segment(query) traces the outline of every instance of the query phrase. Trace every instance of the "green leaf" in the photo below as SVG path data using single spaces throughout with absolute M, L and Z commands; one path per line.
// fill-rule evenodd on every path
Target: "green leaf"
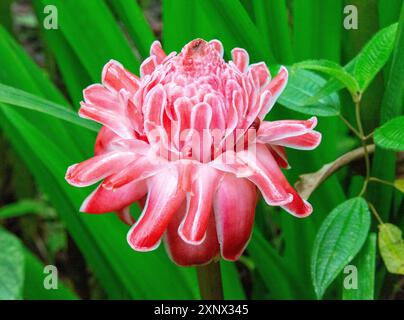
M 296 298 L 297 292 L 296 288 L 293 286 L 298 282 L 293 280 L 294 278 L 290 272 L 289 267 L 282 258 L 270 244 L 268 243 L 260 232 L 258 228 L 254 228 L 253 234 L 249 245 L 247 248 L 248 253 L 255 262 L 257 270 L 271 294 L 271 298 L 278 299 L 291 299 Z
M 321 298 L 327 288 L 349 262 L 356 256 L 366 239 L 370 225 L 370 215 L 366 201 L 362 198 L 358 197 L 346 201 L 338 206 L 326 217 L 321 226 L 316 237 L 313 248 L 311 262 L 311 274 L 314 287 L 317 297 Z
M 77 295 L 75 294 L 60 281 L 58 281 L 58 285 L 57 289 L 49 290 L 45 288 L 43 284 L 44 278 L 47 274 L 44 274 L 44 264 L 29 251 L 30 250 L 25 249 L 25 280 L 23 294 L 23 298 L 26 300 L 74 300 L 78 299 Z
M 391 273 L 404 275 L 404 241 L 402 237 L 402 231 L 396 226 L 392 224 L 388 223 L 383 224 L 379 225 L 379 234 L 378 239 L 379 249 L 384 262 L 388 271 Z
M 154 34 L 143 13 L 138 5 L 136 1 L 118 0 L 108 0 L 108 4 L 116 11 L 118 17 L 121 19 L 133 41 L 136 47 L 140 53 L 143 59 L 147 58 L 150 53 L 150 47 L 155 38 Z
M 290 72 L 288 83 L 285 90 L 281 95 L 278 101 L 280 104 L 292 110 L 307 114 L 326 117 L 329 116 L 337 116 L 340 112 L 339 98 L 336 94 L 332 94 L 319 100 L 319 101 L 311 105 L 306 105 L 305 102 L 316 94 L 326 82 L 323 78 L 312 72 L 300 69 Z
M 394 187 L 401 192 L 404 193 L 404 179 L 398 179 L 394 181 Z
M 394 42 L 397 29 L 397 23 L 396 23 L 378 32 L 366 45 L 361 51 L 356 58 L 356 62 L 354 67 L 353 74 L 357 80 L 361 91 L 365 91 L 365 90 L 376 75 L 381 69 L 387 61 L 390 56 L 394 46 Z
M 79 117 L 77 113 L 58 104 L 15 88 L 4 85 L 0 83 L 0 102 L 10 104 L 14 106 L 36 111 L 53 116 L 53 117 L 64 120 L 77 125 L 91 130 L 95 132 L 99 131 L 100 126 L 95 123 Z
M 108 8 L 104 1 L 72 1 L 50 0 L 40 0 L 43 6 L 48 5 L 55 5 L 58 9 L 58 20 L 60 30 L 90 75 L 92 79 L 99 79 L 102 68 L 110 59 L 115 59 L 121 63 L 130 70 L 138 70 L 140 63 L 136 60 L 128 43 L 114 18 L 112 13 Z M 46 32 L 53 32 L 56 30 L 49 30 Z M 93 59 L 87 59 L 89 55 Z
M 396 151 L 400 151 L 404 150 L 404 116 L 400 116 L 393 119 L 389 121 L 380 127 L 375 130 L 374 136 L 374 140 L 377 145 L 382 148 L 391 150 Z
M 293 65 L 293 68 L 298 68 L 322 72 L 330 76 L 334 77 L 344 85 L 350 92 L 354 96 L 359 90 L 359 85 L 355 78 L 349 73 L 341 66 L 333 61 L 325 60 L 306 60 Z
M 345 300 L 374 300 L 375 280 L 376 252 L 376 233 L 371 233 L 360 251 L 353 261 L 350 264 L 356 267 L 357 273 L 355 276 L 357 277 L 357 288 L 347 288 L 345 282 L 347 279 L 347 274 L 344 273 L 343 277 L 344 279 L 342 297 Z
M 24 280 L 24 256 L 23 249 L 20 242 L 16 237 L 0 227 L 0 300 L 13 300 L 22 298 L 22 291 Z
M 21 200 L 15 203 L 10 204 L 0 208 L 0 219 L 16 217 L 24 215 L 30 213 L 40 213 L 46 210 L 46 205 L 40 201 L 36 200 L 30 200 L 26 199 L 28 200 Z

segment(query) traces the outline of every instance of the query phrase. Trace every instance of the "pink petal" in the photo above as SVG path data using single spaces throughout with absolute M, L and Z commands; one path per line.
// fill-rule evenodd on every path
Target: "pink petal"
M 265 90 L 269 90 L 273 97 L 276 101 L 286 86 L 288 78 L 288 72 L 286 68 L 282 66 L 280 69 L 279 73 L 273 78 L 265 88 Z
M 89 86 L 83 90 L 83 95 L 86 103 L 95 105 L 101 108 L 108 110 L 113 110 L 117 111 L 121 109 L 118 98 L 116 92 L 111 91 L 99 84 L 94 84 Z
M 290 137 L 273 141 L 271 142 L 272 144 L 291 148 L 303 150 L 310 150 L 314 149 L 320 144 L 321 140 L 321 133 L 316 131 L 312 131 L 302 135 L 293 137 Z
M 79 111 L 79 115 L 80 117 L 93 120 L 107 127 L 118 135 L 122 137 L 128 139 L 134 138 L 134 132 L 128 119 L 118 113 L 112 112 L 108 110 L 102 109 L 96 106 L 81 102 L 81 107 Z
M 312 208 L 309 203 L 303 200 L 293 188 L 292 188 L 280 169 L 277 165 L 276 161 L 272 156 L 270 151 L 264 145 L 258 144 L 257 147 L 257 157 L 264 171 L 269 173 L 273 183 L 275 184 L 279 191 L 289 194 L 291 198 L 287 203 L 281 204 L 282 208 L 283 208 L 290 213 L 298 217 L 304 217 L 308 215 L 312 212 Z M 263 189 L 260 191 L 263 193 L 265 200 L 267 200 Z M 254 182 L 254 179 L 248 178 L 252 181 L 260 188 L 261 187 Z
M 227 260 L 234 261 L 240 257 L 248 243 L 251 235 L 254 221 L 255 209 L 257 198 L 257 192 L 255 186 L 250 182 L 243 178 L 238 178 L 231 174 L 227 174 L 222 181 L 215 196 L 214 203 L 214 209 L 217 232 L 223 258 Z
M 177 264 L 181 266 L 189 266 L 207 264 L 219 255 L 219 245 L 216 233 L 214 216 L 211 212 L 205 237 L 201 244 L 197 245 L 193 245 L 186 242 L 179 236 L 178 231 L 179 226 L 184 217 L 186 207 L 184 203 L 182 207 L 173 217 L 168 226 L 164 240 L 167 251 L 171 259 Z
M 260 126 L 257 136 L 258 141 L 265 143 L 272 143 L 272 141 L 278 140 L 286 138 L 300 136 L 309 132 L 316 126 L 317 122 L 316 116 L 306 121 L 294 120 L 284 120 L 268 122 L 269 121 L 263 121 Z
M 276 101 L 269 90 L 264 90 L 261 95 L 260 97 L 260 101 L 258 105 L 258 110 L 257 115 L 261 120 L 265 118 L 266 115 L 270 112 Z
M 208 94 L 204 96 L 204 102 L 206 102 L 211 108 L 215 112 L 212 112 L 212 119 L 210 127 L 212 130 L 217 129 L 221 130 L 225 129 L 226 123 L 226 113 L 224 109 L 223 105 L 219 98 L 214 94 L 208 93 Z
M 133 162 L 129 164 L 121 171 L 109 177 L 103 182 L 103 186 L 105 189 L 112 190 L 119 188 L 133 181 L 143 180 L 154 175 L 160 171 L 164 168 L 162 164 L 155 163 L 157 160 L 152 160 L 147 157 L 140 157 Z
M 148 75 L 152 74 L 158 64 L 155 56 L 151 56 L 144 60 L 140 67 L 140 72 L 141 78 L 143 78 L 147 75 Z
M 82 212 L 97 214 L 104 213 L 116 211 L 122 211 L 133 203 L 137 201 L 143 197 L 147 192 L 147 188 L 145 182 L 134 182 L 113 191 L 107 190 L 100 185 L 89 195 L 83 203 L 80 209 L 81 213 Z
M 271 145 L 267 145 L 268 148 L 276 161 L 280 167 L 286 169 L 290 169 L 290 166 L 288 162 L 287 157 L 285 150 L 282 146 Z
M 185 194 L 183 191 L 178 189 L 178 176 L 169 170 L 149 179 L 148 184 L 148 196 L 145 207 L 139 220 L 130 230 L 127 237 L 128 242 L 133 249 L 139 251 L 147 251 L 154 250 L 159 245 L 161 238 L 174 214 L 178 211 L 184 200 Z
M 231 53 L 232 59 L 234 63 L 239 70 L 244 73 L 246 70 L 248 66 L 249 62 L 249 56 L 245 49 L 240 48 L 236 48 L 231 51 Z
M 188 200 L 188 209 L 185 217 L 178 230 L 179 234 L 184 241 L 191 244 L 199 244 L 203 241 L 208 225 L 209 218 L 212 208 L 212 202 L 216 187 L 220 178 L 219 173 L 215 169 L 205 166 L 200 166 L 196 170 L 193 177 L 195 180 L 192 186 L 191 194 Z
M 253 171 L 253 173 L 246 177 L 258 187 L 267 203 L 274 206 L 284 205 L 292 201 L 292 195 L 285 190 L 285 185 L 289 185 L 286 180 L 277 163 L 268 149 L 263 145 L 258 144 L 256 147 L 256 155 L 251 151 L 242 151 L 237 154 L 238 157 L 247 164 Z
M 286 188 L 293 196 L 293 200 L 289 203 L 281 207 L 283 208 L 283 209 L 294 216 L 301 218 L 306 217 L 312 213 L 313 209 L 311 205 L 306 200 L 302 199 L 298 193 L 290 186 Z
M 158 41 L 154 41 L 151 46 L 150 53 L 151 56 L 155 56 L 156 58 L 156 62 L 159 64 L 165 59 L 167 55 L 166 54 L 162 48 L 161 43 Z
M 95 143 L 94 152 L 96 156 L 107 152 L 112 151 L 111 144 L 112 141 L 119 139 L 121 139 L 121 137 L 117 135 L 111 130 L 104 126 L 102 126 L 97 136 L 96 142 Z
M 210 106 L 206 103 L 203 102 L 196 105 L 192 108 L 191 115 L 191 130 L 190 135 L 187 139 L 187 144 L 191 143 L 192 147 L 193 155 L 194 159 L 203 162 L 210 158 L 211 152 L 211 142 L 212 144 L 211 136 L 208 129 L 209 129 L 212 118 L 212 110 Z
M 163 115 L 165 108 L 167 104 L 167 100 L 165 91 L 162 85 L 158 85 L 150 91 L 146 97 L 145 103 L 143 109 L 144 107 L 145 127 L 147 131 L 153 130 L 156 126 L 163 127 Z
M 75 164 L 69 167 L 66 174 L 66 180 L 72 185 L 80 187 L 88 186 L 122 169 L 129 163 L 136 159 L 136 155 L 132 152 L 110 152 L 96 156 L 78 164 Z
M 211 40 L 209 43 L 219 54 L 222 57 L 224 53 L 224 49 L 222 44 L 219 40 L 213 39 L 215 40 Z
M 269 83 L 271 77 L 268 68 L 264 62 L 259 62 L 261 63 L 257 63 L 250 65 L 247 72 L 251 75 L 255 85 L 257 89 L 258 89 Z
M 102 82 L 108 89 L 114 90 L 118 92 L 122 89 L 125 89 L 130 92 L 134 93 L 138 90 L 139 86 L 139 79 L 134 75 L 125 69 L 118 61 L 110 60 L 104 67 L 102 73 Z

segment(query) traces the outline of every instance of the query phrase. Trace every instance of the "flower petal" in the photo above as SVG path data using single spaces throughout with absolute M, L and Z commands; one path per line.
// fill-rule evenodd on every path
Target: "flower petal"
M 263 109 L 260 111 L 259 116 L 262 120 L 264 118 L 267 113 L 272 107 L 286 86 L 288 79 L 288 72 L 286 68 L 282 66 L 280 69 L 279 73 L 264 87 L 264 90 L 269 90 L 272 96 L 271 104 L 267 105 L 263 105 Z
M 111 190 L 107 190 L 100 185 L 89 195 L 83 203 L 80 209 L 81 213 L 82 212 L 97 214 L 104 213 L 116 211 L 121 211 L 133 203 L 141 199 L 147 192 L 147 188 L 145 182 L 133 182 L 129 184 L 113 191 Z
M 267 145 L 268 148 L 276 161 L 280 167 L 286 169 L 290 169 L 290 166 L 288 162 L 286 152 L 284 148 L 285 147 L 273 145 Z
M 227 260 L 234 261 L 240 257 L 248 243 L 251 235 L 254 221 L 255 209 L 257 198 L 257 192 L 255 186 L 246 179 L 237 177 L 231 174 L 227 174 L 223 179 L 216 193 L 214 201 L 214 209 L 217 232 L 223 258 Z
M 128 164 L 136 159 L 136 155 L 132 152 L 110 152 L 96 156 L 78 164 L 75 164 L 69 167 L 66 174 L 66 180 L 72 185 L 79 187 L 88 186 L 116 172 L 118 172 Z
M 143 78 L 147 75 L 148 75 L 152 74 L 158 64 L 157 61 L 156 56 L 151 56 L 144 60 L 140 67 L 140 72 L 141 78 Z
M 82 102 L 80 102 L 81 107 L 79 111 L 79 115 L 80 117 L 93 120 L 107 127 L 121 137 L 127 139 L 135 138 L 134 133 L 129 120 L 121 114 L 113 112 L 101 108 L 94 105 L 89 104 Z
M 231 52 L 232 59 L 237 68 L 243 73 L 245 72 L 248 66 L 249 62 L 249 56 L 246 50 L 245 50 L 241 48 L 234 48 Z
M 193 175 L 194 180 L 188 202 L 187 212 L 185 217 L 178 230 L 179 234 L 184 241 L 191 244 L 200 244 L 203 240 L 205 236 L 212 207 L 213 196 L 217 185 L 221 176 L 217 170 L 207 166 L 198 166 Z
M 292 201 L 292 195 L 284 189 L 284 185 L 288 184 L 283 174 L 279 168 L 277 163 L 265 145 L 256 145 L 256 155 L 250 150 L 238 152 L 237 157 L 239 158 L 247 164 L 253 171 L 253 173 L 246 177 L 251 181 L 259 188 L 262 193 L 264 198 L 269 205 L 277 206 L 286 204 Z
M 178 231 L 179 226 L 184 217 L 186 207 L 184 203 L 182 207 L 173 217 L 169 224 L 165 235 L 164 242 L 169 256 L 175 263 L 181 266 L 189 266 L 207 264 L 219 255 L 219 245 L 216 233 L 215 220 L 213 213 L 211 213 L 208 221 L 208 225 L 205 238 L 200 245 L 193 245 L 186 242 L 179 236 Z
M 149 179 L 148 184 L 148 196 L 145 207 L 138 221 L 128 232 L 127 239 L 130 246 L 137 251 L 148 251 L 153 250 L 158 247 L 162 236 L 166 229 L 171 219 L 180 207 L 185 199 L 185 193 L 178 188 L 178 175 L 171 172 L 173 170 L 166 170 L 166 171 Z
M 209 44 L 213 46 L 215 50 L 219 53 L 220 56 L 223 57 L 224 51 L 223 45 L 222 44 L 219 40 L 215 39 L 210 41 L 209 40 Z
M 103 186 L 105 189 L 112 190 L 119 188 L 133 181 L 138 181 L 143 180 L 154 175 L 160 171 L 164 168 L 163 164 L 158 162 L 157 160 L 151 159 L 147 157 L 140 157 L 133 162 L 129 164 L 122 170 L 115 174 L 110 176 L 103 182 Z
M 167 56 L 162 47 L 160 42 L 156 40 L 156 41 L 153 42 L 150 49 L 150 55 L 156 57 L 156 61 L 159 65 Z
M 138 90 L 139 86 L 139 81 L 138 77 L 134 75 L 125 69 L 118 61 L 110 60 L 104 67 L 102 73 L 102 82 L 106 87 L 110 89 L 118 92 L 122 89 L 125 89 L 133 94 Z
M 282 139 L 290 137 L 300 136 L 309 132 L 315 127 L 317 123 L 317 117 L 313 117 L 306 121 L 297 120 L 293 120 L 267 121 L 263 121 L 260 126 L 257 136 L 258 141 L 271 144 L 273 141 Z
M 320 144 L 322 136 L 320 132 L 315 131 L 311 131 L 302 135 L 293 137 L 283 138 L 285 139 L 276 140 L 271 142 L 272 144 L 291 148 L 303 150 L 310 150 L 314 149 Z

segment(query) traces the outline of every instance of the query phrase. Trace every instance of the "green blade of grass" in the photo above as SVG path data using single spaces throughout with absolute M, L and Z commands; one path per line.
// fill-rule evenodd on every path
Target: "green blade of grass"
M 120 62 L 127 68 L 131 70 L 138 70 L 140 64 L 135 58 L 129 45 L 119 28 L 111 12 L 103 1 L 79 1 L 41 0 L 42 5 L 53 5 L 57 7 L 59 28 L 87 71 L 91 76 L 92 80 L 100 78 L 100 70 L 110 59 L 114 59 Z M 48 30 L 49 33 L 54 30 Z M 91 59 L 87 58 L 91 55 Z
M 108 4 L 114 9 L 117 15 L 122 21 L 141 56 L 144 59 L 149 56 L 150 47 L 152 43 L 155 39 L 155 37 L 143 13 L 136 2 L 137 1 L 117 0 L 108 0 Z
M 266 35 L 269 39 L 269 44 L 271 51 L 272 51 L 277 62 L 283 64 L 290 64 L 294 62 L 294 57 L 292 47 L 291 35 L 289 27 L 288 14 L 287 8 L 285 0 L 272 1 L 262 0 L 256 0 L 252 1 L 257 28 L 260 30 L 261 34 Z
M 100 128 L 98 124 L 79 117 L 77 113 L 60 105 L 18 89 L 4 85 L 0 83 L 0 102 L 22 108 L 39 112 L 63 120 L 90 130 L 94 132 L 98 132 Z

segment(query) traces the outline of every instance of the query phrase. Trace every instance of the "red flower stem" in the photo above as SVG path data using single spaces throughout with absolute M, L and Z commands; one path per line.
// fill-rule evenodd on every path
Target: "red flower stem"
M 212 262 L 206 265 L 196 267 L 197 271 L 198 280 L 201 297 L 204 300 L 223 300 L 223 291 L 221 275 L 220 266 L 220 262 Z

